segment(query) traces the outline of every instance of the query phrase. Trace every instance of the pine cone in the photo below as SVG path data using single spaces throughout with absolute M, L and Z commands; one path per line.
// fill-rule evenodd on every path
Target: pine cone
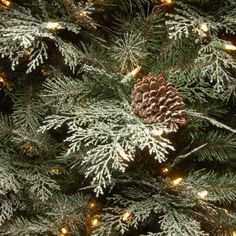
M 176 89 L 160 75 L 159 77 L 153 76 L 146 76 L 140 81 L 135 85 L 131 96 L 132 102 L 132 107 L 135 113 L 141 117 L 147 123 L 151 123 L 166 122 L 170 128 L 176 131 L 187 123 L 187 114 L 184 108 L 185 105 L 180 95 Z

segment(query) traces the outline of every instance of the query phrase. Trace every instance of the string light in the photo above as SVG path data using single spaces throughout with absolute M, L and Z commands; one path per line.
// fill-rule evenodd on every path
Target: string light
M 235 51 L 236 50 L 236 46 L 235 46 L 231 44 L 225 44 L 224 47 L 225 50 Z
M 6 80 L 5 74 L 4 73 L 0 73 L 0 83 L 4 84 Z
M 154 137 L 158 137 L 162 135 L 164 131 L 161 129 L 157 130 L 153 130 L 151 131 L 151 135 Z
M 170 170 L 166 167 L 164 167 L 163 169 L 162 167 L 162 172 L 163 174 L 167 174 L 169 171 Z
M 27 151 L 26 152 L 32 153 L 34 150 L 34 145 L 30 143 L 28 144 L 23 148 Z
M 79 12 L 79 14 L 82 18 L 83 17 L 87 16 L 86 11 L 83 11 L 83 10 Z
M 136 67 L 135 69 L 130 72 L 130 75 L 134 77 L 138 74 L 141 69 L 141 66 Z
M 92 227 L 96 227 L 99 223 L 98 219 L 96 218 L 94 219 L 93 219 L 91 223 Z
M 68 232 L 67 228 L 64 227 L 60 229 L 60 230 L 63 235 L 68 233 Z
M 116 145 L 117 147 L 116 152 L 120 158 L 126 161 L 130 161 L 131 158 L 127 155 L 123 148 L 118 144 Z
M 173 185 L 175 186 L 181 183 L 183 179 L 183 178 L 180 177 L 172 181 Z
M 203 199 L 208 195 L 208 191 L 204 190 L 202 191 L 197 193 L 198 197 L 202 199 Z
M 50 169 L 50 172 L 53 174 L 57 175 L 61 173 L 61 169 L 57 167 L 54 167 Z
M 139 72 L 141 70 L 141 66 L 138 66 L 130 72 L 126 74 L 122 80 L 120 81 L 124 84 L 126 84 L 132 80 L 130 79 L 135 79 L 135 77 Z
M 5 6 L 5 7 L 9 7 L 11 4 L 11 2 L 7 0 L 1 0 L 2 4 L 6 5 Z
M 161 0 L 161 2 L 167 4 L 171 4 L 172 2 L 172 0 Z
M 232 236 L 236 236 L 236 231 L 233 231 L 232 234 Z
M 8 89 L 9 90 L 11 90 L 13 85 L 11 82 L 12 81 L 7 80 L 7 77 L 5 73 L 1 72 L 0 73 L 0 86 L 2 86 Z
M 227 209 L 223 209 L 226 214 L 228 213 L 228 210 Z M 235 234 L 235 236 L 236 236 L 236 235 Z
M 205 32 L 205 33 L 209 31 L 208 25 L 205 23 L 201 23 L 199 27 L 201 31 Z
M 92 202 L 91 204 L 90 202 L 90 208 L 95 208 L 96 206 L 96 204 Z
M 133 214 L 129 211 L 128 211 L 124 213 L 121 218 L 122 221 L 126 222 L 131 219 L 132 215 Z
M 56 30 L 64 28 L 59 24 L 61 23 L 55 22 L 47 22 L 46 24 L 46 28 L 50 30 Z

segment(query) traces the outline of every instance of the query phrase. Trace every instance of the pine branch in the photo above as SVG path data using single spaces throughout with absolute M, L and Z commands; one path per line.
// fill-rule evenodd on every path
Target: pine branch
M 20 219 L 20 217 L 15 220 L 9 226 L 2 230 L 2 232 L 0 231 L 2 235 L 11 236 L 23 235 L 32 234 L 44 233 L 44 235 L 48 235 L 49 228 L 53 227 L 52 226 L 51 222 L 45 219 L 39 218 L 37 218 L 30 220 L 27 219 L 22 217 Z
M 66 140 L 69 144 L 67 155 L 77 152 L 84 146 L 87 150 L 86 155 L 81 163 L 87 167 L 86 177 L 91 176 L 93 179 L 91 184 L 96 186 L 95 190 L 97 194 L 101 194 L 106 185 L 111 182 L 111 176 L 114 171 L 119 171 L 124 172 L 127 166 L 128 162 L 132 161 L 137 147 L 142 150 L 148 148 L 150 153 L 160 162 L 164 161 L 169 149 L 173 149 L 173 147 L 168 139 L 160 137 L 152 137 L 151 131 L 153 127 L 149 126 L 145 126 L 143 123 L 130 113 L 130 108 L 126 107 L 127 111 L 123 108 L 125 106 L 114 101 L 102 101 L 94 104 L 83 111 L 77 116 L 73 115 L 70 119 L 66 117 L 62 119 L 58 116 L 59 120 L 54 115 L 53 119 L 49 117 L 46 121 L 46 126 L 41 126 L 41 131 L 46 130 L 52 127 L 57 127 L 62 124 L 63 121 L 68 121 L 69 132 L 70 136 Z
M 20 127 L 31 128 L 32 130 L 37 127 L 38 127 L 42 118 L 45 113 L 45 109 L 43 108 L 42 103 L 38 98 L 38 97 L 33 87 L 32 81 L 28 84 L 23 84 L 23 86 L 16 91 L 14 95 L 14 108 L 13 117 L 14 123 L 16 127 Z
M 66 64 L 68 64 L 73 71 L 77 63 L 77 57 L 76 48 L 70 44 L 65 42 L 54 33 L 59 30 L 64 29 L 70 30 L 76 33 L 80 33 L 80 27 L 72 23 L 68 22 L 62 22 L 60 19 L 56 22 L 46 22 L 38 17 L 33 16 L 30 11 L 21 8 L 18 10 L 14 9 L 7 11 L 3 11 L 1 15 L 2 22 L 3 22 L 0 26 L 0 53 L 2 57 L 8 57 L 12 63 L 12 69 L 14 70 L 16 66 L 22 61 L 25 54 L 25 50 L 28 50 L 31 54 L 29 58 L 27 73 L 29 73 L 41 64 L 48 58 L 48 56 L 46 40 L 54 41 L 65 60 Z
M 2 140 L 2 141 L 6 139 L 9 139 L 10 135 L 11 137 L 12 131 L 12 121 L 11 117 L 8 116 L 0 113 L 0 137 Z

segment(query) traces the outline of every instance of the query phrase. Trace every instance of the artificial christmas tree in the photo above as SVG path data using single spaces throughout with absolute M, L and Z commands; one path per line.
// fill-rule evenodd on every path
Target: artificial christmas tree
M 234 236 L 236 232 L 236 214 L 235 210 L 236 190 L 236 163 L 235 86 L 236 64 L 235 60 L 236 4 L 234 0 L 219 1 L 215 0 L 121 0 L 27 0 L 0 0 L 0 192 L 0 235 L 15 236 L 38 235 L 125 236 L 206 236 Z

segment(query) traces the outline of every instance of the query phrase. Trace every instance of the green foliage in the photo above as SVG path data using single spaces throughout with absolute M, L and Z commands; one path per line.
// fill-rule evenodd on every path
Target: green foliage
M 215 97 L 216 98 L 220 96 L 219 94 L 215 93 L 212 89 L 211 83 L 205 80 L 202 76 L 202 72 L 200 69 L 196 68 L 196 69 L 180 71 L 181 70 L 173 71 L 169 72 L 168 75 L 169 81 L 173 83 L 184 98 L 187 103 L 188 101 L 188 104 L 206 103 L 208 101 L 209 97 L 213 98 Z
M 10 134 L 11 136 L 12 130 L 12 122 L 11 117 L 8 116 L 3 114 L 0 114 L 0 136 L 2 140 L 5 139 L 9 138 Z
M 168 139 L 160 137 L 156 138 L 152 136 L 151 131 L 156 127 L 145 125 L 131 113 L 130 107 L 125 104 L 110 100 L 111 101 L 101 101 L 89 106 L 77 115 L 71 113 L 68 119 L 69 114 L 49 117 L 45 120 L 45 125 L 41 127 L 41 131 L 49 130 L 51 128 L 59 128 L 65 121 L 68 126 L 68 132 L 70 135 L 65 141 L 70 144 L 66 155 L 80 151 L 83 147 L 87 150 L 82 165 L 86 165 L 86 177 L 91 176 L 93 179 L 91 183 L 95 188 L 95 192 L 98 194 L 102 194 L 105 187 L 112 181 L 111 174 L 114 171 L 119 171 L 124 172 L 128 162 L 132 161 L 137 148 L 141 150 L 148 148 L 150 154 L 153 154 L 155 159 L 162 163 L 165 159 L 165 155 L 168 153 L 168 149 L 174 149 Z
M 38 218 L 30 220 L 22 218 L 17 218 L 9 227 L 8 229 L 2 232 L 0 231 L 2 235 L 6 235 L 10 236 L 10 235 L 14 236 L 21 235 L 25 235 L 29 234 L 34 235 L 41 233 L 42 233 L 45 235 L 49 235 L 47 231 L 48 231 L 48 226 L 50 222 L 42 218 Z
M 192 218 L 183 213 L 182 214 L 178 211 L 174 210 L 172 211 L 168 211 L 168 213 L 163 216 L 160 221 L 162 232 L 157 234 L 155 234 L 159 236 L 166 235 L 187 236 L 190 235 L 198 236 L 199 235 L 204 236 L 208 235 L 201 230 L 200 223 L 196 221 Z
M 162 181 L 160 179 L 156 180 L 147 177 L 144 179 L 137 180 L 133 178 L 128 179 L 129 187 L 124 185 L 120 194 L 114 194 L 110 200 L 112 200 L 109 207 L 105 209 L 101 216 L 103 222 L 100 228 L 94 231 L 94 235 L 112 235 L 118 232 L 125 233 L 132 227 L 137 228 L 141 227 L 143 223 L 148 222 L 150 218 L 154 220 L 153 224 L 157 224 L 161 227 L 161 232 L 146 234 L 149 235 L 176 235 L 201 235 L 209 235 L 201 229 L 202 220 L 207 222 L 211 219 L 213 212 L 225 210 L 213 206 L 211 202 L 219 202 L 223 204 L 234 201 L 236 196 L 235 179 L 235 174 L 226 174 L 222 176 L 204 171 L 195 171 L 189 173 L 179 185 L 174 186 L 169 179 Z M 208 190 L 208 194 L 205 198 L 201 199 L 199 194 L 204 190 Z M 233 220 L 233 216 L 225 212 L 223 216 L 229 220 Z M 121 219 L 126 212 L 129 212 L 129 218 L 125 221 Z M 213 230 L 217 230 L 218 223 L 209 226 Z M 199 214 L 195 209 L 199 209 Z M 230 229 L 226 232 L 231 232 Z
M 232 80 L 231 76 L 232 76 L 227 69 L 232 68 L 236 69 L 236 64 L 234 59 L 228 54 L 224 52 L 220 49 L 214 47 L 214 43 L 209 43 L 211 44 L 205 45 L 199 50 L 199 56 L 196 60 L 197 63 L 201 63 L 203 65 L 202 70 L 202 76 L 207 77 L 211 80 L 209 81 L 214 84 L 214 88 L 219 92 L 223 90 L 224 89 L 226 84 L 231 80 Z
M 0 79 L 1 88 L 8 79 L 13 85 L 11 90 L 1 89 L 0 115 L 0 235 L 60 235 L 63 226 L 72 235 L 102 235 L 197 236 L 214 236 L 231 235 L 236 226 L 235 219 L 236 182 L 235 169 L 236 131 L 233 125 L 233 109 L 235 105 L 235 68 L 234 52 L 225 51 L 224 44 L 233 44 L 235 29 L 235 2 L 231 0 L 222 1 L 198 0 L 179 1 L 169 4 L 154 0 L 104 1 L 44 0 L 15 1 L 10 7 L 0 7 L 0 38 L 1 70 L 7 75 Z M 135 82 L 148 74 L 157 75 L 162 74 L 178 91 L 186 103 L 189 123 L 175 134 L 171 134 L 165 123 L 147 124 L 132 111 L 131 94 Z M 38 66 L 48 64 L 51 71 L 43 75 Z M 91 195 L 99 197 L 95 209 L 90 207 Z M 97 227 L 91 227 L 91 221 L 95 216 L 100 222 Z M 141 65 L 140 74 L 132 75 L 131 71 Z M 177 185 L 172 181 L 178 177 L 184 178 Z M 169 172 L 163 173 L 163 167 L 168 167 Z M 128 212 L 128 218 L 124 220 L 123 215 Z
M 220 162 L 228 161 L 232 160 L 234 158 L 234 154 L 236 150 L 236 142 L 235 135 L 233 134 L 229 134 L 225 132 L 213 131 L 211 131 L 206 134 L 202 135 L 199 136 L 195 143 L 199 143 L 206 144 L 205 146 L 196 152 L 195 153 L 196 158 L 201 161 L 207 160 L 214 161 L 222 161 Z
M 46 210 L 45 215 L 51 219 L 51 221 L 56 223 L 57 227 L 63 227 L 64 225 L 72 231 L 78 231 L 82 228 L 85 229 L 87 221 L 86 220 L 87 217 L 90 212 L 89 205 L 89 197 L 84 196 L 80 193 L 75 193 L 77 194 L 69 195 L 62 195 L 64 194 L 54 195 L 55 196 L 51 200 L 44 205 L 45 209 Z
M 13 71 L 19 63 L 23 61 L 27 51 L 29 54 L 29 62 L 27 62 L 27 69 L 26 73 L 29 73 L 36 69 L 39 65 L 43 64 L 48 58 L 48 42 L 50 41 L 54 42 L 64 59 L 66 65 L 68 65 L 72 71 L 75 71 L 78 61 L 79 50 L 74 47 L 71 43 L 68 43 L 63 40 L 57 35 L 57 31 L 64 29 L 76 33 L 80 32 L 81 27 L 71 22 L 64 22 L 58 17 L 53 16 L 54 20 L 53 21 L 49 21 L 46 13 L 48 9 L 40 2 L 41 9 L 43 9 L 43 16 L 39 18 L 39 15 L 32 14 L 27 8 L 22 8 L 5 10 L 1 10 L 0 41 L 0 51 L 2 58 L 7 57 L 11 60 Z M 90 12 L 90 6 L 85 7 L 86 12 Z
M 145 41 L 141 34 L 136 34 L 132 32 L 128 33 L 126 33 L 123 38 L 124 39 L 115 39 L 115 44 L 113 48 L 112 49 L 113 53 L 112 53 L 114 60 L 118 62 L 118 63 L 121 67 L 120 70 L 123 71 L 128 71 L 133 68 L 134 68 L 140 64 L 140 60 L 145 58 L 144 57 L 148 55 L 146 54 L 144 49 Z
M 211 124 L 219 128 L 221 128 L 229 131 L 233 133 L 236 133 L 236 130 L 216 120 L 210 117 L 206 116 L 203 114 L 193 111 L 189 110 L 188 112 L 190 116 L 195 117 L 199 119 L 205 120 L 209 122 Z
M 21 84 L 20 86 L 14 94 L 14 108 L 13 117 L 14 123 L 17 128 L 22 127 L 34 129 L 38 127 L 42 118 L 44 114 L 45 116 L 45 110 L 42 105 L 42 103 L 37 96 L 36 88 L 31 82 L 28 84 Z

